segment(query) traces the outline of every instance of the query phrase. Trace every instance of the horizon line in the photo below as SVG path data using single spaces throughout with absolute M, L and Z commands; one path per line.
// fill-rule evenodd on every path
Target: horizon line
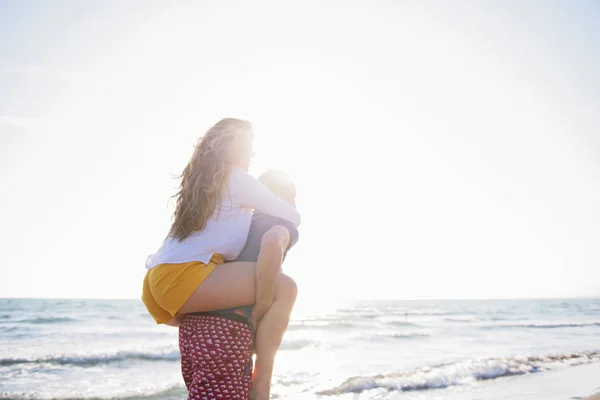
M 589 296 L 585 295 L 581 296 L 555 297 L 475 297 L 453 298 L 431 298 L 427 297 L 419 298 L 358 298 L 338 299 L 342 301 L 460 301 L 491 300 L 600 300 L 600 294 L 595 296 Z M 141 298 L 129 297 L 131 298 L 111 297 L 102 298 L 98 297 L 92 297 L 88 298 L 82 297 L 0 297 L 0 300 L 101 300 L 126 301 L 137 300 L 142 301 Z

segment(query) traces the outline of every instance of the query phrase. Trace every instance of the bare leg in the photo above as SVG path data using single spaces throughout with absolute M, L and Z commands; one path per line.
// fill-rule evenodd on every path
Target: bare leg
M 212 311 L 254 304 L 255 300 L 255 279 L 256 263 L 252 262 L 233 262 L 219 265 L 213 271 L 200 285 L 181 308 L 178 314 L 185 314 L 197 312 Z
M 281 266 L 283 262 L 285 251 L 288 247 L 290 238 L 288 230 L 282 226 L 274 226 L 263 235 L 256 268 L 256 299 L 252 315 L 253 322 L 258 326 L 255 345 L 256 351 L 256 367 L 254 372 L 251 393 L 252 399 L 269 399 L 272 374 L 275 357 L 280 345 L 289 320 L 290 314 L 296 298 L 297 289 L 293 280 L 286 276 L 280 277 Z
M 263 236 L 261 240 L 261 246 L 256 267 L 256 296 L 252 316 L 253 323 L 257 326 L 260 320 L 271 306 L 275 298 L 276 284 L 279 277 L 286 249 L 288 248 L 290 237 L 289 231 L 285 227 L 276 225 L 269 229 Z
M 261 247 L 258 257 L 258 262 L 234 262 L 219 265 L 200 285 L 181 308 L 178 312 L 183 314 L 206 311 L 213 311 L 223 309 L 255 304 L 257 309 L 264 308 L 259 312 L 254 309 L 253 317 L 258 321 L 274 301 L 275 296 L 277 279 L 279 276 L 285 252 L 288 247 L 290 239 L 289 231 L 285 227 L 277 225 L 268 230 L 261 239 Z
M 260 400 L 268 400 L 270 397 L 270 389 L 275 357 L 283 338 L 297 294 L 297 287 L 294 281 L 282 273 L 278 279 L 275 298 L 271 307 L 261 320 L 257 330 L 256 341 L 256 364 L 254 373 L 251 393 L 253 399 Z
M 280 274 L 276 284 L 275 296 L 271 306 L 262 318 L 257 330 L 256 341 L 256 365 L 253 380 L 252 396 L 255 400 L 269 400 L 271 378 L 276 354 L 288 324 L 290 316 L 297 292 L 296 284 L 290 277 Z M 254 303 L 256 296 L 256 287 L 255 283 L 256 271 L 255 263 L 249 262 L 235 262 L 220 265 L 212 272 L 192 295 L 180 310 L 181 314 L 203 311 L 210 311 L 246 305 Z

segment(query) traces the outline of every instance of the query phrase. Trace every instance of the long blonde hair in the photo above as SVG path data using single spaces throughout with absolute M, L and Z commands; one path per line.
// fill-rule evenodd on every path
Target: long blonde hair
M 178 193 L 172 197 L 177 197 L 176 206 L 169 235 L 181 241 L 188 237 L 192 232 L 203 230 L 214 211 L 218 207 L 222 200 L 223 189 L 228 182 L 235 152 L 234 145 L 241 136 L 250 134 L 252 127 L 249 121 L 232 118 L 225 118 L 218 122 L 199 139 L 191 159 L 181 174 L 181 183 Z

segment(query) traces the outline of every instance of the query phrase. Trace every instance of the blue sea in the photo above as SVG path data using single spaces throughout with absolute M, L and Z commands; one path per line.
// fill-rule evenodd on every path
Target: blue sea
M 580 398 L 600 390 L 600 300 L 353 301 L 327 308 L 298 310 L 294 314 L 277 359 L 273 387 L 273 398 L 338 400 L 343 399 L 559 399 Z M 0 398 L 25 399 L 184 399 L 187 393 L 180 375 L 176 328 L 155 325 L 139 300 L 68 300 L 0 299 Z

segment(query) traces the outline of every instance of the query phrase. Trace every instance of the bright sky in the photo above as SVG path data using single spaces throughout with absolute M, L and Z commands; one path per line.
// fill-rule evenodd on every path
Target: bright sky
M 283 268 L 298 281 L 301 301 L 319 303 L 348 298 L 548 297 L 600 295 L 600 21 L 600 6 L 594 1 L 411 2 L 407 1 L 268 2 L 107 2 L 26 2 L 11 0 L 0 2 L 0 218 L 0 297 L 139 297 L 147 254 L 156 250 L 167 233 L 173 208 L 168 201 L 197 138 L 222 116 L 248 118 L 254 123 L 256 159 L 251 171 L 256 176 L 269 167 L 284 169 L 296 179 L 303 222 L 300 241 Z

